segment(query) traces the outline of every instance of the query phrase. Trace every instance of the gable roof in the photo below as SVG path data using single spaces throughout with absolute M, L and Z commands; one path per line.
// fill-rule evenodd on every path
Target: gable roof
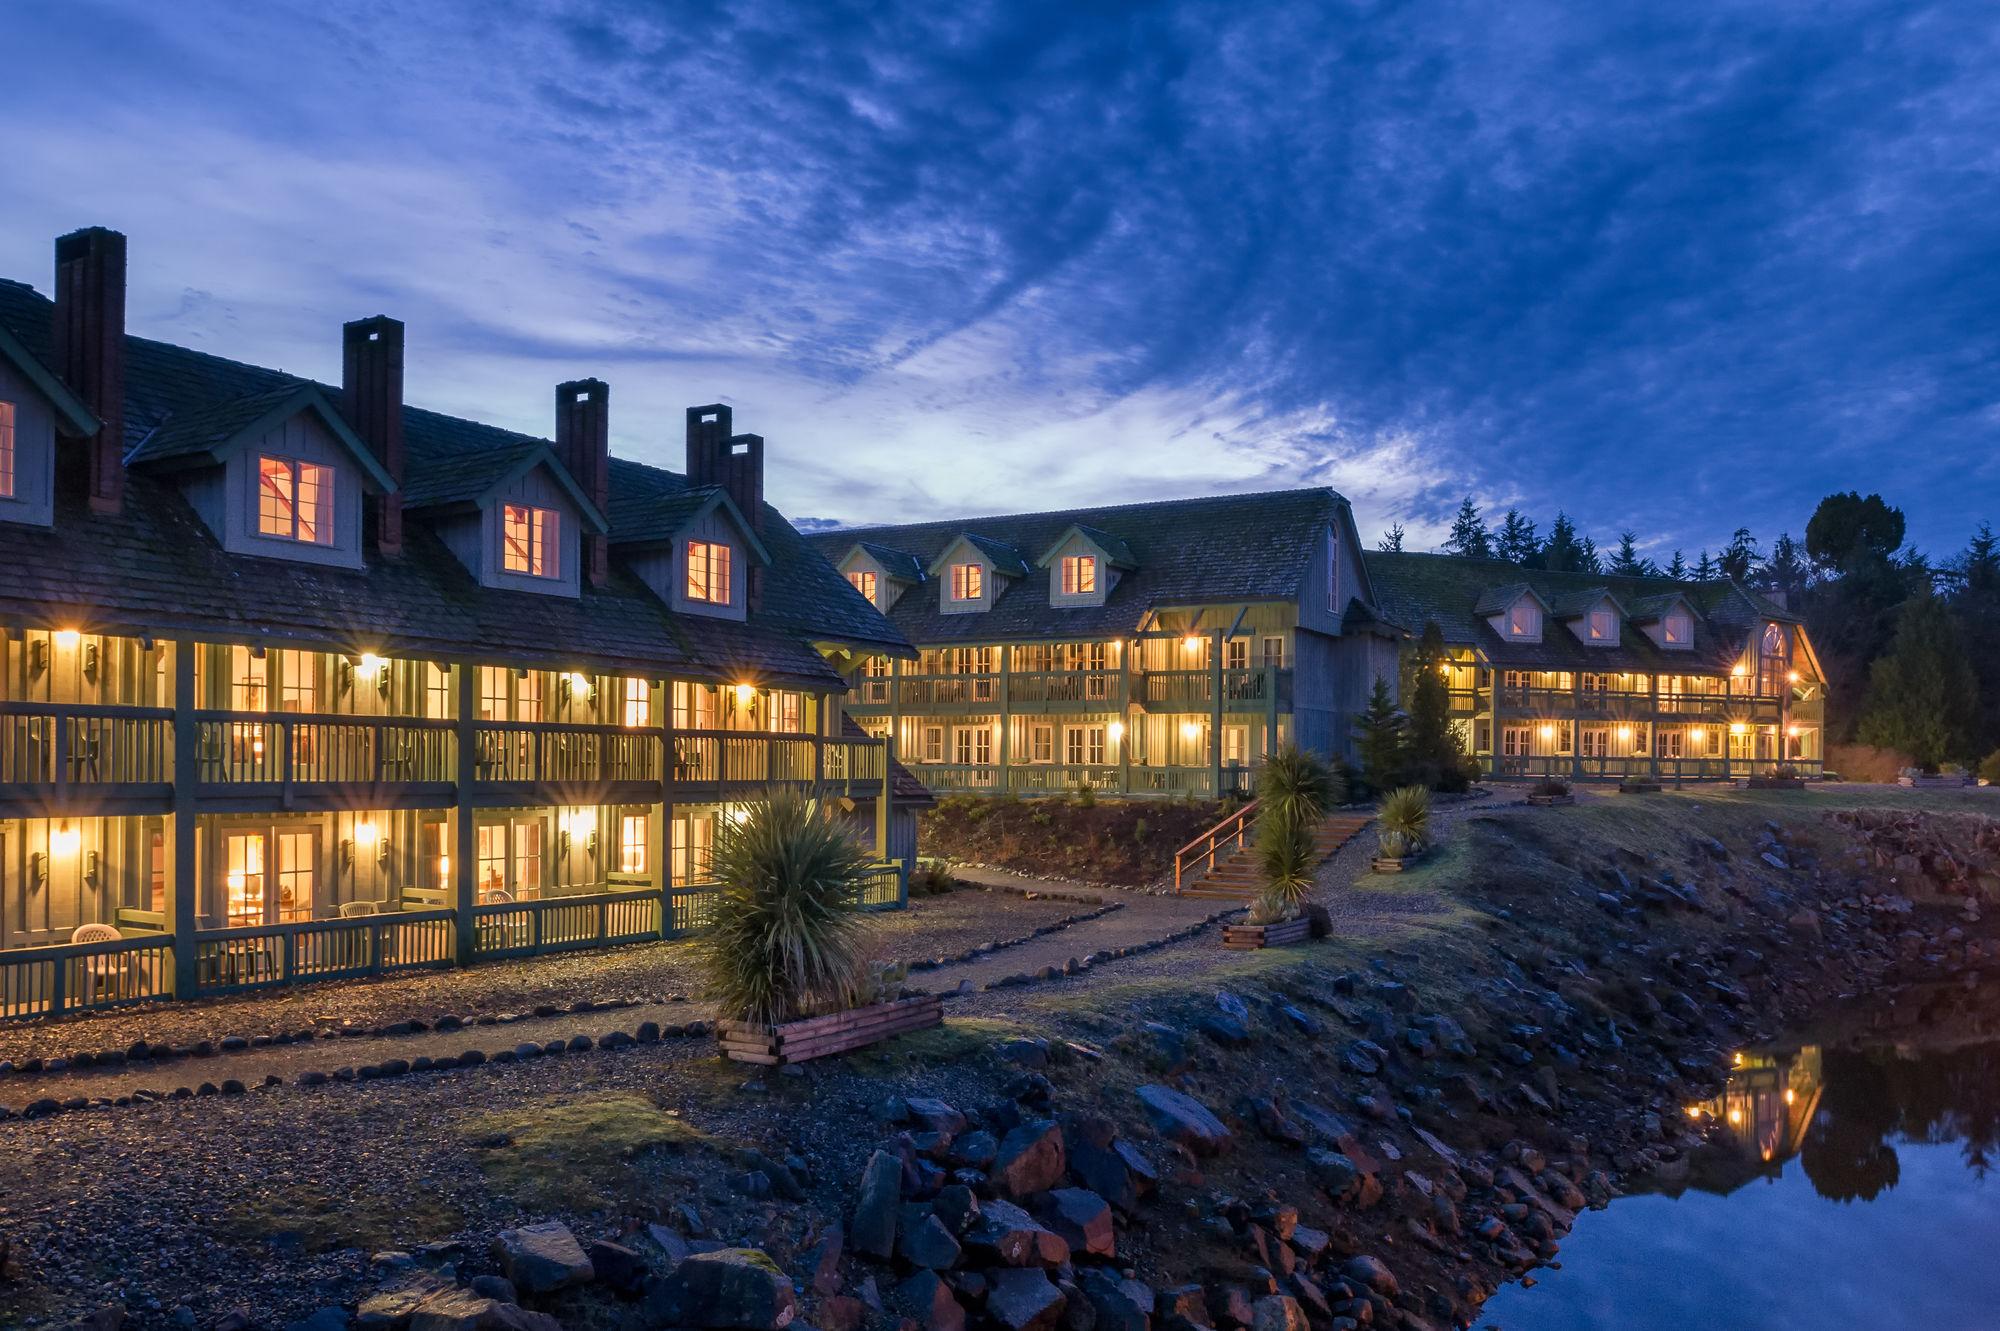
M 1686 595 L 1677 589 L 1665 592 L 1636 598 L 1626 605 L 1626 614 L 1636 625 L 1660 621 L 1677 606 L 1685 607 L 1691 615 L 1695 610 Z
M 767 565 L 771 562 L 769 553 L 727 491 L 717 485 L 691 488 L 675 494 L 658 496 L 626 507 L 623 522 L 612 540 L 614 545 L 654 545 L 670 543 L 691 525 L 710 514 L 719 511 L 731 522 L 759 563 Z
M 1120 538 L 1097 528 L 1078 523 L 1072 525 L 1050 545 L 1036 561 L 1037 566 L 1046 568 L 1053 562 L 1061 550 L 1074 537 L 1081 537 L 1102 552 L 1111 567 L 1127 571 L 1137 567 L 1137 563 L 1128 545 Z
M 923 564 L 915 557 L 906 552 L 895 550 L 869 541 L 857 541 L 835 562 L 842 565 L 857 551 L 865 554 L 880 566 L 885 575 L 895 580 L 919 584 L 927 577 Z
M 549 444 L 529 439 L 425 459 L 408 468 L 404 494 L 405 508 L 413 511 L 462 504 L 489 505 L 505 487 L 540 467 L 549 474 L 594 532 L 608 531 L 607 519 L 576 482 Z
M 0 358 L 13 365 L 53 406 L 64 433 L 81 438 L 95 437 L 102 423 L 75 394 L 31 351 L 4 324 L 0 324 Z
M 859 544 L 873 552 L 884 547 L 926 567 L 970 531 L 1014 549 L 1047 550 L 1074 526 L 1090 527 L 1123 544 L 1135 565 L 1108 590 L 1102 605 L 1051 605 L 1049 568 L 1037 566 L 1002 591 L 989 610 L 976 614 L 945 614 L 935 596 L 902 596 L 888 614 L 889 621 L 912 642 L 1029 641 L 1122 635 L 1135 632 L 1150 612 L 1194 605 L 1298 600 L 1325 533 L 1347 506 L 1333 489 L 1313 488 L 828 531 L 809 538 L 830 557 L 839 558 Z
M 356 569 L 226 553 L 172 478 L 144 466 L 127 470 L 125 503 L 118 514 L 93 513 L 82 495 L 58 486 L 54 528 L 0 523 L 0 622 L 41 624 L 57 619 L 101 632 L 210 635 L 217 638 L 625 672 L 839 687 L 841 681 L 814 645 L 820 641 L 864 643 L 907 654 L 911 647 L 775 510 L 765 506 L 763 543 L 771 556 L 762 603 L 742 622 L 676 614 L 637 577 L 614 560 L 609 579 L 570 598 L 482 587 L 424 522 L 405 523 L 403 555 Z M 127 334 L 124 450 L 129 453 L 173 421 L 195 442 L 247 417 L 252 401 L 284 402 L 310 389 L 337 419 L 339 390 L 301 377 Z M 405 405 L 406 479 L 426 483 L 432 469 L 476 475 L 549 451 L 555 472 L 570 481 L 549 440 Z M 34 360 L 46 360 L 53 304 L 26 284 L 0 279 L 0 329 Z M 612 458 L 610 508 L 690 489 L 677 473 Z M 430 494 L 450 492 L 441 479 Z
M 928 565 L 927 572 L 932 576 L 942 575 L 950 558 L 961 544 L 970 545 L 991 565 L 996 573 L 1007 577 L 1020 578 L 1027 576 L 1028 566 L 1020 551 L 1002 541 L 970 532 L 964 532 L 942 550 Z
M 1601 585 L 1563 591 L 1555 596 L 1552 611 L 1556 618 L 1567 620 L 1583 617 L 1595 609 L 1606 600 L 1610 600 L 1614 608 L 1622 617 L 1625 613 L 1625 607 L 1609 589 Z
M 1796 622 L 1762 597 L 1730 580 L 1684 584 L 1665 579 L 1525 569 L 1506 562 L 1436 554 L 1367 552 L 1364 557 L 1373 578 L 1382 615 L 1415 634 L 1434 621 L 1448 644 L 1472 647 L 1495 665 L 1526 669 L 1700 673 L 1725 673 L 1738 658 L 1750 632 L 1765 619 Z M 1568 633 L 1545 634 L 1538 644 L 1505 639 L 1486 620 L 1525 593 L 1548 605 L 1605 597 L 1632 606 L 1684 598 L 1694 615 L 1693 644 L 1686 650 L 1661 648 L 1645 634 L 1624 635 L 1617 646 L 1587 645 Z
M 1474 606 L 1474 613 L 1483 616 L 1495 615 L 1505 613 L 1524 597 L 1535 600 L 1546 612 L 1553 613 L 1553 609 L 1545 598 L 1524 582 L 1515 582 L 1488 589 L 1481 594 Z
M 299 381 L 178 411 L 166 418 L 126 453 L 126 465 L 221 462 L 281 424 L 302 414 L 311 414 L 347 452 L 371 483 L 369 488 L 392 492 L 399 488 L 364 441 L 359 438 L 317 384 Z

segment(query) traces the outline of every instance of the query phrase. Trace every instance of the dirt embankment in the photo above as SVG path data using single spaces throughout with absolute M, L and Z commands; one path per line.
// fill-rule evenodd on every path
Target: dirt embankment
M 963 862 L 987 865 L 1026 875 L 1125 887 L 1144 887 L 1170 878 L 1176 850 L 1213 826 L 1237 805 L 1210 801 L 1102 800 L 1081 797 L 1025 799 L 960 796 L 945 798 L 924 813 L 920 841 L 926 854 Z

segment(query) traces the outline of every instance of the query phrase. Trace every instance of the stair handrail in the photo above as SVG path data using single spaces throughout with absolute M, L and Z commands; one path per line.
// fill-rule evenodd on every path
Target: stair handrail
M 1184 874 L 1196 858 L 1205 858 L 1207 862 L 1203 867 L 1203 873 L 1214 870 L 1216 857 L 1223 843 L 1233 838 L 1237 849 L 1241 849 L 1247 837 L 1250 818 L 1260 801 L 1253 800 L 1176 851 L 1174 869 L 1174 893 L 1181 894 Z

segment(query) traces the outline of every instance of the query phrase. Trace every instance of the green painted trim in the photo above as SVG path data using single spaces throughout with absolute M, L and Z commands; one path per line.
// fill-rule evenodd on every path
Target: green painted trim
M 102 423 L 60 379 L 31 354 L 6 326 L 0 324 L 0 355 L 16 367 L 55 408 L 60 421 L 70 427 L 64 432 L 78 438 L 93 438 L 102 427 Z

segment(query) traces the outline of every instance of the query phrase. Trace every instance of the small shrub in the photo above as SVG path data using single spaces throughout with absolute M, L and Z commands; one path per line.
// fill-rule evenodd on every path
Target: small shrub
M 742 822 L 718 819 L 711 866 L 719 884 L 714 926 L 700 940 L 700 957 L 709 995 L 723 1018 L 768 1025 L 854 1005 L 869 982 L 862 948 L 867 929 L 859 903 L 869 876 L 869 856 L 822 805 L 791 791 L 750 806 Z
M 934 860 L 921 860 L 911 874 L 910 887 L 912 895 L 929 896 L 947 895 L 957 887 L 957 880 L 945 863 Z
M 1266 883 L 1258 908 L 1267 923 L 1293 918 L 1311 888 L 1317 863 L 1315 836 L 1325 812 L 1336 796 L 1334 771 L 1318 757 L 1291 744 L 1271 754 L 1259 772 L 1256 855 Z
M 2000 786 L 2000 749 L 1997 749 L 1980 762 L 1977 773 L 1978 777 L 1991 785 Z
M 1383 829 L 1378 834 L 1378 849 L 1381 857 L 1390 860 L 1402 860 L 1412 852 L 1412 843 L 1406 834 L 1398 830 Z
M 1147 820 L 1142 817 L 1135 820 L 1132 828 L 1131 837 L 1134 842 L 1143 843 L 1147 838 L 1149 827 Z
M 1551 775 L 1539 779 L 1531 789 L 1531 793 L 1539 796 L 1552 797 L 1565 797 L 1571 795 L 1571 785 L 1567 779 L 1559 776 Z
M 1094 789 L 1089 786 L 1085 786 L 1077 793 L 1076 802 L 1079 807 L 1085 809 L 1093 808 L 1097 803 Z
M 1428 834 L 1430 811 L 1430 792 L 1421 786 L 1406 786 L 1391 792 L 1383 798 L 1378 810 L 1379 835 L 1385 858 L 1399 859 L 1422 850 Z M 1395 836 L 1403 848 L 1400 853 L 1390 853 L 1390 836 Z

